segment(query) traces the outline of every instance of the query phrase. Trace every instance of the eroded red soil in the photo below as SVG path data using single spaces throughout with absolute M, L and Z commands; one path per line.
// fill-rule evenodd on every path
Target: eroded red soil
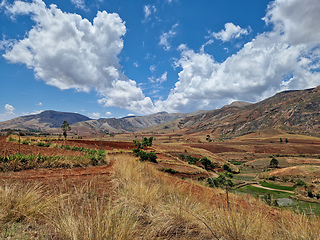
M 133 142 L 129 142 L 111 141 L 106 141 L 104 140 L 100 142 L 101 141 L 87 140 L 68 140 L 67 143 L 67 145 L 74 146 L 74 145 L 82 147 L 90 148 L 94 148 L 99 149 L 101 144 L 103 149 L 105 150 L 120 149 L 131 149 L 135 147 L 134 143 Z

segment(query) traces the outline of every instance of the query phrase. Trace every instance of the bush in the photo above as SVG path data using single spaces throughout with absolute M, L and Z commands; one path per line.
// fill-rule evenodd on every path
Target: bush
M 314 196 L 313 192 L 311 192 L 313 191 L 309 189 L 307 192 L 308 196 L 308 197 L 313 198 Z
M 276 178 L 277 177 L 273 175 L 274 176 L 271 176 L 267 179 L 274 181 Z
M 296 186 L 306 186 L 306 184 L 303 180 L 299 179 L 297 179 L 296 182 Z
M 210 161 L 207 157 L 202 157 L 200 161 L 203 166 L 204 166 L 206 170 L 210 170 L 214 169 L 215 165 L 215 164 Z
M 156 158 L 157 160 L 157 157 L 155 153 L 153 152 L 148 153 L 140 149 L 132 149 L 133 153 L 138 157 L 140 157 L 140 161 L 148 161 L 152 162 L 157 163 Z
M 277 168 L 279 163 L 277 159 L 273 158 L 272 158 L 270 162 L 269 167 L 273 168 Z
M 185 158 L 188 160 L 188 164 L 195 164 L 198 160 L 199 162 L 199 158 L 193 157 L 190 155 L 189 155 Z
M 222 169 L 228 172 L 231 172 L 232 171 L 228 164 L 224 164 L 222 168 L 224 168 Z
M 231 180 L 226 178 L 228 177 L 224 174 L 218 174 L 220 175 L 216 178 L 209 178 L 208 177 L 207 182 L 210 188 L 211 187 L 222 187 L 227 189 L 228 188 L 235 186 L 234 182 Z
M 156 158 L 157 160 L 157 157 L 155 153 L 154 152 L 150 152 L 149 154 L 148 152 L 148 160 L 151 162 L 157 163 Z
M 153 139 L 152 135 L 150 138 L 144 137 L 142 143 L 143 146 L 152 146 Z
M 171 168 L 164 168 L 162 169 L 161 170 L 161 171 L 166 172 L 172 174 L 176 174 L 177 172 L 177 171 Z

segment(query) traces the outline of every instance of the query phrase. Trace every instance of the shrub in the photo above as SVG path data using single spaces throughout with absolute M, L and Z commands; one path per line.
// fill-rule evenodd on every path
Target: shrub
M 157 157 L 155 153 L 153 152 L 151 152 L 147 154 L 148 156 L 148 160 L 151 162 L 157 163 L 156 158 L 157 160 Z
M 161 170 L 161 171 L 166 172 L 172 174 L 176 174 L 177 172 L 177 171 L 171 168 L 164 168 L 162 169 Z
M 202 163 L 206 170 L 210 170 L 214 169 L 215 165 L 215 164 L 210 161 L 207 157 L 202 157 L 204 158 L 201 158 L 200 162 Z
M 152 135 L 150 138 L 144 137 L 142 143 L 143 146 L 152 146 L 153 139 Z
M 274 176 L 271 176 L 267 179 L 274 181 L 276 178 L 277 177 L 273 175 Z
M 220 187 L 229 188 L 235 186 L 234 182 L 231 180 L 226 178 L 228 177 L 224 174 L 218 174 L 220 175 L 216 178 L 208 178 L 207 181 L 209 185 L 209 187 Z
M 273 158 L 272 158 L 270 162 L 269 167 L 273 168 L 277 168 L 279 163 L 277 159 Z
M 296 186 L 306 186 L 306 183 L 302 180 L 298 178 L 296 181 Z
M 188 160 L 188 164 L 195 164 L 198 160 L 199 162 L 199 158 L 193 157 L 190 155 L 189 155 L 185 158 Z
M 140 157 L 140 161 L 148 161 L 152 162 L 157 163 L 156 158 L 157 160 L 157 157 L 155 153 L 153 152 L 148 153 L 140 149 L 132 149 L 133 153 L 138 157 Z
M 228 172 L 231 172 L 232 171 L 228 164 L 224 164 L 222 168 L 224 168 L 222 169 Z
M 313 191 L 309 189 L 307 192 L 308 197 L 313 198 L 314 196 L 313 192 L 311 192 Z
M 44 147 L 45 145 L 45 143 L 41 142 L 40 142 L 36 144 L 38 145 L 36 146 Z

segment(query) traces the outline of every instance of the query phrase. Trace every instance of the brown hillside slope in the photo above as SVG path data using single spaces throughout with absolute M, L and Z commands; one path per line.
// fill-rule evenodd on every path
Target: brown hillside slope
M 279 129 L 285 132 L 290 133 L 309 134 L 307 135 L 319 136 L 320 120 L 320 87 L 298 91 L 287 91 L 279 93 L 265 100 L 255 104 L 244 106 L 226 106 L 220 109 L 193 116 L 188 117 L 181 119 L 178 125 L 180 129 L 184 129 L 188 133 L 195 133 L 209 130 L 212 134 L 216 134 L 228 138 L 239 136 L 261 130 L 273 128 Z

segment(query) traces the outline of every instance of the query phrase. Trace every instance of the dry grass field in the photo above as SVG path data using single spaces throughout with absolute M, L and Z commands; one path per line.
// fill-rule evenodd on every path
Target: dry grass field
M 0 177 L 0 239 L 7 239 L 320 239 L 320 221 L 318 215 L 301 211 L 295 212 L 282 207 L 270 206 L 264 199 L 266 189 L 256 190 L 259 197 L 252 193 L 240 194 L 236 191 L 226 192 L 225 187 L 209 187 L 208 178 L 214 179 L 225 172 L 225 165 L 229 166 L 229 177 L 237 185 L 263 181 L 274 176 L 268 188 L 285 187 L 292 187 L 298 178 L 303 180 L 306 185 L 293 190 L 296 196 L 307 198 L 307 191 L 312 190 L 314 197 L 318 191 L 320 139 L 297 135 L 277 135 L 263 132 L 259 134 L 243 136 L 232 140 L 206 141 L 206 135 L 183 135 L 176 133 L 166 134 L 162 133 L 118 134 L 113 137 L 91 139 L 59 141 L 48 138 L 33 138 L 27 136 L 21 137 L 20 157 L 14 155 L 20 151 L 16 137 L 0 137 L 1 172 Z M 141 162 L 130 150 L 135 147 L 132 140 L 140 140 L 144 137 L 154 136 L 153 145 L 143 149 L 147 152 L 154 152 L 157 156 L 157 162 Z M 191 164 L 190 159 L 201 159 L 205 157 L 215 164 L 208 171 L 199 160 Z M 269 168 L 271 157 L 278 158 L 279 166 L 273 169 Z M 279 138 L 288 139 L 288 143 L 280 142 Z M 318 204 L 315 197 L 311 200 Z

